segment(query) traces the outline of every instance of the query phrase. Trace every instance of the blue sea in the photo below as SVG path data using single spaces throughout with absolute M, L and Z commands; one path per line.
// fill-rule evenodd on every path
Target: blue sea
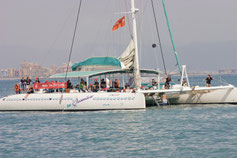
M 172 157 L 179 157 L 183 158 L 198 157 L 211 157 L 222 158 L 220 157 L 232 158 L 237 157 L 237 105 L 181 105 L 173 106 L 153 107 L 142 110 L 112 111 L 76 112 L 0 112 L 0 158 L 11 157 L 108 157 Z M 0 97 L 14 93 L 13 86 L 18 81 L 0 81 Z M 218 84 L 227 82 L 237 86 L 237 75 L 225 75 L 223 76 L 214 76 L 213 84 Z M 190 77 L 192 86 L 197 84 L 201 86 L 206 84 L 203 80 L 205 76 Z

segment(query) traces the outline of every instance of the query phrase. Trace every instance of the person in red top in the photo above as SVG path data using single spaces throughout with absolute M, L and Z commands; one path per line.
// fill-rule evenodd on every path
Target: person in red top
M 37 76 L 36 79 L 34 83 L 40 83 L 39 78 Z

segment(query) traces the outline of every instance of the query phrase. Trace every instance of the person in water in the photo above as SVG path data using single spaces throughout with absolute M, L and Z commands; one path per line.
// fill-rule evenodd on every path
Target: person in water
M 206 87 L 210 87 L 211 85 L 211 81 L 214 80 L 210 75 L 209 73 L 208 76 L 206 79 Z
M 165 89 L 169 89 L 170 87 L 170 83 L 172 80 L 171 81 L 171 76 L 169 74 L 167 78 L 166 77 L 165 85 Z

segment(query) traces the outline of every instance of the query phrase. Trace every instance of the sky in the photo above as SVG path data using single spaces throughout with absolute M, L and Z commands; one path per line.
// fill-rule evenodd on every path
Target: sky
M 15 67 L 19 67 L 23 61 L 28 61 L 35 62 L 47 67 L 53 65 L 60 65 L 67 62 L 74 28 L 79 0 L 0 0 L 0 69 Z M 189 71 L 216 71 L 220 69 L 237 68 L 237 22 L 236 18 L 237 12 L 237 1 L 235 0 L 166 0 L 168 14 L 177 50 L 181 64 L 186 64 Z M 74 47 L 71 61 L 76 62 L 81 61 L 93 56 L 111 56 L 118 57 L 126 48 L 130 40 L 129 24 L 131 19 L 129 14 L 130 0 L 84 0 L 82 4 Z M 163 65 L 160 52 L 150 0 L 135 0 L 136 6 L 140 10 L 137 14 L 138 36 L 141 67 L 148 68 L 159 69 L 163 70 Z M 169 72 L 177 69 L 175 58 L 173 53 L 168 31 L 162 6 L 161 0 L 153 0 L 155 8 L 166 66 Z M 126 20 L 125 27 L 121 28 L 116 31 L 111 31 L 115 22 L 125 14 Z M 154 43 L 158 44 L 156 48 L 150 47 Z

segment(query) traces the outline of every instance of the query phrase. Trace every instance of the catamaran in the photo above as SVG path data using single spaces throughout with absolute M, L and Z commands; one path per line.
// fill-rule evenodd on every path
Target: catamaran
M 110 93 L 99 92 L 81 93 L 77 92 L 71 92 L 67 93 L 63 92 L 55 93 L 44 93 L 22 94 L 17 94 L 4 97 L 0 99 L 0 110 L 4 111 L 5 110 L 38 110 L 36 111 L 42 110 L 53 111 L 90 110 L 105 110 L 110 109 L 108 110 L 127 109 L 143 109 L 146 107 L 145 102 L 145 98 L 143 93 L 133 92 L 134 93 L 128 92 L 108 92 Z M 135 60 L 133 65 L 134 69 L 134 73 L 135 79 L 134 77 L 135 85 L 136 89 L 139 89 L 140 81 L 140 73 L 138 60 L 137 41 L 136 19 L 135 15 L 137 11 L 135 7 L 134 0 L 131 0 L 131 11 L 133 22 L 133 32 L 135 48 L 135 53 L 133 56 Z M 78 16 L 79 14 L 80 7 L 82 1 L 80 1 L 78 12 Z M 97 74 L 96 73 L 90 72 L 88 76 Z
M 177 62 L 181 76 L 180 84 L 174 85 L 168 89 L 164 89 L 160 84 L 160 71 L 154 70 L 140 69 L 138 54 L 137 29 L 136 18 L 137 9 L 136 9 L 134 0 L 131 0 L 131 11 L 133 30 L 133 36 L 127 48 L 119 58 L 105 57 L 90 58 L 82 62 L 72 64 L 72 72 L 68 72 L 51 76 L 51 78 L 78 78 L 78 80 L 86 77 L 86 91 L 76 90 L 58 90 L 58 92 L 52 93 L 47 93 L 42 90 L 43 88 L 53 89 L 60 87 L 54 87 L 55 84 L 48 84 L 45 88 L 43 84 L 34 85 L 35 89 L 40 89 L 34 92 L 36 93 L 26 94 L 17 94 L 4 97 L 0 99 L 0 111 L 67 111 L 90 110 L 113 110 L 136 109 L 144 109 L 150 105 L 160 105 L 165 103 L 172 104 L 198 104 L 202 103 L 206 104 L 213 103 L 230 103 L 237 104 L 237 88 L 231 85 L 225 86 L 208 87 L 190 86 L 186 69 L 186 66 L 180 66 L 172 35 L 167 14 L 166 12 L 164 0 L 162 0 L 172 43 Z M 119 74 L 120 78 L 130 78 L 129 80 L 130 86 L 134 85 L 133 88 L 119 89 L 113 89 L 106 87 L 108 89 L 102 89 L 101 84 L 101 76 L 109 80 L 114 79 L 114 74 Z M 145 86 L 143 88 L 142 83 L 141 74 L 156 75 L 158 83 L 157 86 L 149 88 Z M 96 92 L 87 91 L 90 85 L 89 83 L 93 77 L 99 77 L 99 90 Z M 124 25 L 124 18 L 120 18 L 113 28 L 115 30 Z M 182 84 L 183 79 L 187 79 L 187 85 Z M 124 82 L 122 82 L 122 87 L 126 87 Z M 62 88 L 67 88 L 63 86 Z M 81 4 L 80 2 L 79 9 Z

